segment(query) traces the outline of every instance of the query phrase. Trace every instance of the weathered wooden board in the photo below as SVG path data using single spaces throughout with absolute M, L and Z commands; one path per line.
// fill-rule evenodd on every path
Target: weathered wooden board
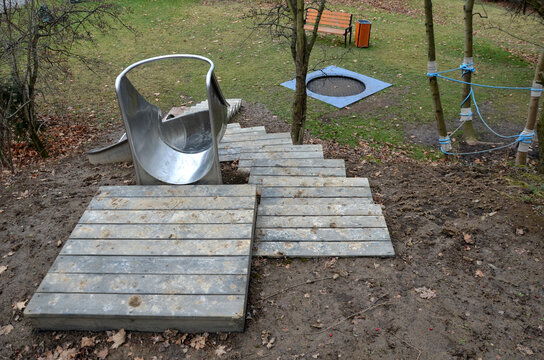
M 256 212 L 256 185 L 210 186 L 151 186 L 103 187 L 84 213 L 58 257 L 24 312 L 39 329 L 54 329 L 97 330 L 123 328 L 145 331 L 163 331 L 169 327 L 185 331 L 242 331 L 244 327 L 245 313 Z
M 185 185 L 181 186 L 171 185 L 137 185 L 133 186 L 104 186 L 100 187 L 99 192 L 95 198 L 114 197 L 124 198 L 141 197 L 159 197 L 163 198 L 172 197 L 208 197 L 212 198 L 221 197 L 247 197 L 248 190 L 247 185 L 231 185 L 227 186 L 201 185 Z M 206 199 L 200 199 L 197 201 L 206 201 Z M 248 208 L 252 209 L 254 207 L 250 206 Z M 219 205 L 219 209 L 223 205 Z
M 313 205 L 293 205 L 289 206 L 277 205 L 260 205 L 258 211 L 258 215 L 262 216 L 266 215 L 271 216 L 305 216 L 309 215 L 318 216 L 335 215 L 356 216 L 354 215 L 363 216 L 381 216 L 382 214 L 381 206 L 373 204 L 360 204 L 355 203 L 346 205 L 340 204 L 333 204 L 317 206 Z
M 243 275 L 247 274 L 247 256 L 226 256 L 218 257 L 189 255 L 185 256 L 132 256 L 128 255 L 118 256 L 99 255 L 59 255 L 49 271 L 49 273 L 66 273 L 79 274 L 83 273 L 94 274 L 98 273 L 109 274 L 169 274 L 174 275 L 217 274 Z
M 200 239 L 190 240 L 133 240 L 129 239 L 123 240 L 82 240 L 74 239 L 68 241 L 60 252 L 63 255 L 107 255 L 130 256 L 145 256 L 149 255 L 158 256 L 240 256 L 246 254 L 250 251 L 251 240 L 204 240 Z
M 264 144 L 262 145 L 255 145 L 244 147 L 226 147 L 218 150 L 219 155 L 229 155 L 233 154 L 238 155 L 243 153 L 270 152 L 322 152 L 322 145 L 286 145 L 282 144 L 268 145 Z
M 95 331 L 119 328 L 130 330 L 161 332 L 169 328 L 188 332 L 219 331 L 223 332 L 235 329 L 242 330 L 244 326 L 245 308 L 245 297 L 241 295 L 155 295 L 108 294 L 38 293 L 31 299 L 24 313 L 32 319 L 36 328 L 55 330 L 88 330 Z
M 284 152 L 272 151 L 265 151 L 267 152 L 245 153 L 240 153 L 240 163 L 243 164 L 245 160 L 268 159 L 272 158 L 273 159 L 313 159 L 317 158 L 319 159 L 323 159 L 323 153 L 319 151 L 299 151 L 295 152 L 289 151 Z M 239 165 L 242 166 L 246 165 Z
M 254 166 L 263 167 L 334 167 L 345 168 L 344 160 L 340 159 L 282 159 L 278 160 L 274 159 L 260 159 L 254 161 Z
M 325 198 L 329 197 L 332 198 L 342 197 L 351 198 L 362 198 L 360 197 L 372 198 L 371 188 L 367 187 L 344 187 L 340 186 L 334 187 L 325 187 L 321 186 L 315 187 L 305 187 L 289 186 L 285 187 L 275 186 L 261 188 L 261 197 L 263 198 L 267 197 L 284 198 L 314 198 L 318 197 Z
M 351 178 L 329 177 L 294 177 L 286 176 L 282 177 L 278 176 L 256 176 L 250 175 L 249 184 L 256 184 L 266 186 L 278 187 L 282 186 L 291 187 L 331 187 L 329 186 L 338 187 L 369 187 L 369 183 L 367 178 Z
M 332 256 L 349 257 L 363 257 L 368 256 L 372 257 L 376 256 L 383 257 L 395 256 L 394 249 L 390 241 L 370 241 L 366 242 L 338 242 L 334 243 L 326 242 L 259 242 L 254 245 L 254 256 L 283 257 L 283 256 L 296 257 L 328 257 Z
M 279 138 L 251 140 L 253 139 L 226 142 L 226 143 L 221 142 L 218 147 L 219 150 L 223 149 L 241 147 L 255 146 L 276 145 L 292 145 L 292 142 L 290 138 Z
M 258 176 L 309 176 L 313 177 L 318 176 L 336 176 L 345 177 L 346 173 L 345 168 L 321 167 L 261 167 L 255 166 L 255 162 L 251 168 L 251 175 Z
M 272 197 L 261 197 L 260 205 L 281 205 L 285 206 L 294 205 L 312 205 L 316 206 L 329 205 L 369 204 L 372 203 L 372 199 L 367 197 L 368 198 L 360 197 L 326 197 L 320 198 L 302 197 L 294 198 Z
M 70 236 L 71 239 L 129 239 L 133 240 L 140 239 L 168 239 L 172 240 L 177 239 L 250 239 L 252 235 L 252 228 L 246 224 L 160 224 L 98 224 L 77 224 Z
M 240 124 L 238 123 L 230 123 L 228 124 L 227 125 L 227 129 L 232 129 L 241 128 Z
M 112 198 L 113 197 L 94 197 L 87 209 L 94 210 L 183 210 L 195 210 L 218 209 L 228 210 L 245 209 L 251 208 L 254 199 L 250 197 L 221 197 L 217 196 L 203 197 L 163 197 L 159 196 L 153 197 L 149 196 L 140 198 L 136 197 Z
M 109 224 L 140 224 L 143 222 L 150 224 L 192 224 L 196 223 L 201 224 L 238 224 L 242 223 L 247 224 L 253 221 L 254 210 L 201 210 L 197 211 L 191 210 L 158 210 L 154 211 L 142 210 L 126 210 L 122 211 L 116 210 L 87 210 L 79 220 L 79 224 L 90 224 L 94 223 Z
M 257 224 L 260 229 L 269 228 L 351 228 L 355 227 L 368 228 L 383 228 L 385 221 L 384 216 L 257 216 Z
M 264 126 L 257 126 L 255 127 L 241 128 L 238 123 L 238 127 L 230 127 L 228 126 L 226 132 L 225 130 L 225 135 L 230 134 L 242 134 L 259 132 L 260 133 L 266 133 L 266 130 Z
M 42 282 L 37 291 L 41 293 L 91 293 L 114 294 L 145 294 L 194 295 L 204 295 L 208 294 L 219 295 L 244 295 L 246 275 L 198 275 L 142 274 L 106 274 L 102 273 L 92 274 L 48 273 Z
M 244 140 L 253 141 L 266 140 L 282 138 L 291 140 L 290 133 L 269 133 L 267 134 L 242 134 L 224 135 L 222 139 L 221 138 L 221 143 L 225 143 L 241 141 L 246 141 Z
M 362 231 L 361 228 L 320 228 L 316 227 L 312 228 L 263 228 L 257 227 L 256 234 L 256 242 L 269 242 L 267 241 L 277 242 L 281 241 L 288 242 L 292 241 L 305 242 L 342 242 L 347 241 L 354 242 L 377 241 L 383 241 L 390 240 L 389 234 L 387 228 L 369 228 Z

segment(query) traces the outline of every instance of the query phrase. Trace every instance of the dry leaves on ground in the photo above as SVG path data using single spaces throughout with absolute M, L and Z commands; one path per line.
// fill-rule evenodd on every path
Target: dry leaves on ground
M 117 333 L 110 337 L 109 337 L 107 341 L 109 342 L 113 342 L 111 349 L 115 349 L 122 345 L 125 342 L 126 338 L 126 333 L 124 329 L 120 329 Z
M 436 293 L 432 290 L 428 288 L 424 287 L 420 287 L 422 288 L 415 288 L 416 293 L 418 293 L 421 298 L 426 299 L 431 299 L 435 297 L 436 297 Z
M 26 307 L 26 303 L 28 302 L 28 298 L 27 300 L 22 300 L 24 301 L 17 302 L 13 305 L 13 309 L 19 310 L 21 311 L 25 309 Z
M 107 347 L 100 350 L 95 352 L 95 353 L 99 359 L 105 359 L 108 355 L 109 352 Z
M 0 274 L 1 274 L 6 271 L 8 267 L 6 266 L 0 266 Z
M 193 348 L 196 349 L 202 349 L 206 347 L 206 341 L 209 335 L 208 333 L 205 333 L 201 335 L 197 335 L 192 339 L 191 340 L 189 345 Z
M 466 244 L 474 244 L 474 240 L 473 242 L 472 236 L 471 234 L 465 233 L 463 231 L 463 234 L 464 240 Z
M 83 337 L 81 341 L 81 347 L 91 347 L 95 345 L 95 338 L 97 337 Z
M 9 325 L 1 326 L 0 329 L 0 336 L 9 334 L 14 328 L 11 324 L 7 324 Z
M 227 347 L 223 345 L 219 345 L 215 351 L 215 355 L 220 357 L 221 356 L 225 354 L 226 354 L 225 348 Z

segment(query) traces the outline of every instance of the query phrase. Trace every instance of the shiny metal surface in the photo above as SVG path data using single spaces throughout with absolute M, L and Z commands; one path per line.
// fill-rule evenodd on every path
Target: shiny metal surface
M 228 104 L 224 98 L 214 74 L 214 65 L 212 61 L 202 56 L 186 54 L 177 54 L 156 57 L 140 61 L 129 66 L 116 78 L 115 88 L 131 151 L 138 184 L 188 184 L 192 183 L 221 184 L 221 177 L 217 145 L 226 130 Z M 127 76 L 130 71 L 137 67 L 151 62 L 172 59 L 192 59 L 207 62 L 210 66 L 206 76 L 206 89 L 208 101 L 208 110 L 185 114 L 163 121 L 161 110 L 146 100 L 131 83 Z

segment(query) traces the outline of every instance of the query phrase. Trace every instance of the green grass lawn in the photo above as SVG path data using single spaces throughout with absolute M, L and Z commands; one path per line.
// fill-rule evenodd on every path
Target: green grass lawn
M 136 34 L 122 28 L 106 36 L 97 35 L 95 44 L 82 46 L 79 51 L 102 62 L 92 72 L 74 62 L 72 78 L 62 84 L 58 99 L 67 108 L 85 119 L 93 111 L 92 121 L 97 121 L 98 125 L 121 121 L 114 91 L 115 77 L 127 66 L 136 61 L 154 56 L 176 53 L 188 53 L 206 56 L 214 61 L 224 96 L 232 98 L 241 98 L 250 103 L 263 103 L 276 115 L 288 122 L 294 93 L 278 84 L 294 77 L 294 68 L 288 45 L 278 39 L 272 39 L 266 31 L 252 29 L 250 20 L 243 17 L 250 7 L 258 4 L 251 1 L 213 1 L 204 6 L 201 1 L 179 0 L 135 0 L 128 2 L 130 10 L 125 13 L 124 20 L 136 29 Z M 311 59 L 311 69 L 335 65 L 388 82 L 394 86 L 371 96 L 372 101 L 389 105 L 374 108 L 372 112 L 346 115 L 330 105 L 308 98 L 308 127 L 314 135 L 356 147 L 360 140 L 369 141 L 373 147 L 389 143 L 407 149 L 418 158 L 422 153 L 422 148 L 402 145 L 405 141 L 402 124 L 433 125 L 434 119 L 426 73 L 426 41 L 422 1 L 409 0 L 406 5 L 413 10 L 409 15 L 394 13 L 361 4 L 356 8 L 339 1 L 330 3 L 329 8 L 353 13 L 355 18 L 372 20 L 371 46 L 366 49 L 351 47 L 344 49 L 342 37 L 328 36 L 319 38 Z M 472 81 L 492 85 L 531 86 L 534 66 L 521 57 L 505 50 L 510 49 L 517 54 L 536 54 L 535 45 L 520 42 L 500 31 L 489 28 L 494 24 L 503 24 L 520 36 L 527 36 L 532 42 L 543 44 L 544 32 L 530 22 L 512 19 L 502 8 L 487 4 L 485 8 L 489 19 L 475 18 L 475 63 L 477 70 Z M 146 97 L 153 98 L 164 111 L 173 105 L 190 104 L 204 99 L 204 81 L 205 67 L 189 63 L 178 66 L 174 62 L 144 69 L 133 74 L 134 82 Z M 434 8 L 437 19 L 436 30 L 439 71 L 459 66 L 463 57 L 462 0 L 434 0 Z M 529 93 L 499 90 L 478 91 L 479 102 L 492 110 L 486 117 L 492 124 L 508 121 L 521 131 L 526 117 Z M 451 120 L 458 117 L 461 85 L 440 81 L 445 118 Z M 329 123 L 321 121 L 323 115 L 336 118 Z M 483 11 L 477 6 L 474 11 Z

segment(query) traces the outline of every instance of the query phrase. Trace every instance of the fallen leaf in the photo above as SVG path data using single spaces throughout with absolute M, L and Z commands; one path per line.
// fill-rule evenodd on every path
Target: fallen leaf
M 325 263 L 324 269 L 334 268 L 339 258 L 335 257 L 328 260 Z
M 466 244 L 473 244 L 474 242 L 472 238 L 472 235 L 467 233 L 462 232 L 464 233 L 463 234 L 464 240 Z
M 202 349 L 206 347 L 206 342 L 208 335 L 209 337 L 208 333 L 205 333 L 201 335 L 197 335 L 191 339 L 189 346 L 195 349 Z
M 322 324 L 318 322 L 316 323 L 311 325 L 311 327 L 313 327 L 319 329 L 323 328 L 323 324 Z
M 11 324 L 10 324 L 0 327 L 0 336 L 9 334 L 14 328 Z
M 21 311 L 25 309 L 26 305 L 26 303 L 29 301 L 27 300 L 23 300 L 25 301 L 21 301 L 14 304 L 13 307 L 14 309 L 19 310 Z
M 223 345 L 219 345 L 215 351 L 215 355 L 220 357 L 221 356 L 225 354 L 226 354 L 225 348 L 227 347 Z
M 8 267 L 6 266 L 0 266 L 0 274 L 1 274 L 6 271 Z
M 274 346 L 276 339 L 275 337 L 272 337 L 268 343 L 266 345 L 267 349 L 271 349 Z
M 484 276 L 483 272 L 482 271 L 478 269 L 477 271 L 476 269 L 475 276 L 478 277 L 483 278 Z
M 417 288 L 413 289 L 418 293 L 419 293 L 419 296 L 424 299 L 431 299 L 435 297 L 436 297 L 436 293 L 430 289 L 429 289 L 425 287 L 420 287 L 422 288 Z
M 340 276 L 340 275 L 336 273 L 334 274 L 333 275 L 333 279 L 335 280 L 339 278 Z
M 109 342 L 113 342 L 111 349 L 116 349 L 125 342 L 126 338 L 126 333 L 124 329 L 120 329 L 117 333 L 110 337 L 109 337 L 107 341 Z
M 81 341 L 81 347 L 91 347 L 95 345 L 95 338 L 97 337 L 88 338 L 90 337 L 83 337 Z
M 99 359 L 105 359 L 108 355 L 109 352 L 107 347 L 101 350 L 97 351 L 96 354 Z
M 56 244 L 57 247 L 60 247 L 62 244 L 62 240 L 58 240 Z
M 77 350 L 72 348 L 67 348 L 69 349 L 61 349 L 63 350 L 59 351 L 58 356 L 56 359 L 61 360 L 66 360 L 73 359 L 77 356 L 78 352 Z
M 519 235 L 524 235 L 525 233 L 523 228 L 516 228 L 516 234 Z

